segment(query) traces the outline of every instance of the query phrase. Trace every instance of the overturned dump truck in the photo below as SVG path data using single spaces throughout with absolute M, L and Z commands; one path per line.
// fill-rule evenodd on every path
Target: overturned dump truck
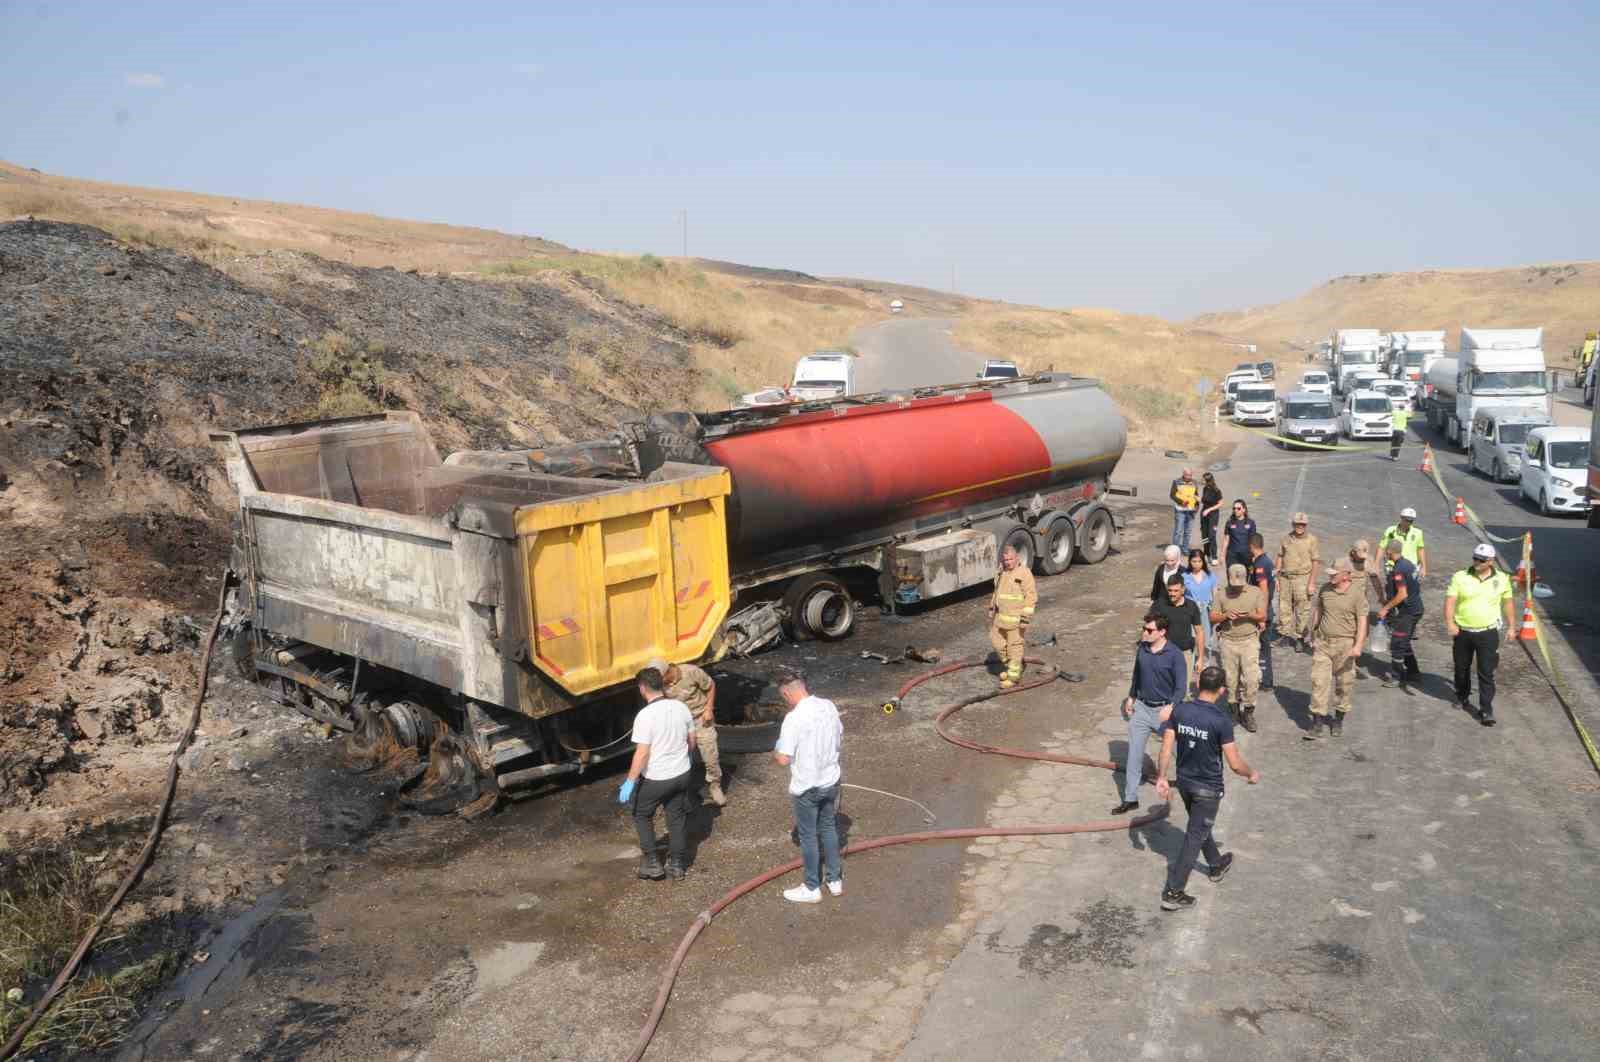
M 634 673 L 654 656 L 680 662 L 754 651 L 786 629 L 797 637 L 841 638 L 851 632 L 861 600 L 904 609 L 992 578 L 1004 544 L 1045 575 L 1106 557 L 1118 528 L 1105 499 L 1126 439 L 1125 421 L 1096 382 L 1054 373 L 1019 379 L 716 413 L 656 415 L 606 440 L 542 450 L 466 451 L 441 460 L 417 415 L 402 413 L 217 433 L 240 504 L 234 567 L 242 580 L 230 626 L 237 664 L 298 710 L 351 734 L 348 746 L 358 766 L 415 762 L 407 799 L 424 810 L 486 807 L 500 788 L 535 783 L 629 751 Z

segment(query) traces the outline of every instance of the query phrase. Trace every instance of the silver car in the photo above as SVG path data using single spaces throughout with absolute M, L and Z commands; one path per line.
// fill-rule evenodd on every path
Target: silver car
M 1340 431 L 1340 424 L 1331 396 L 1317 392 L 1296 391 L 1278 398 L 1277 432 L 1286 441 L 1284 445 L 1289 448 L 1297 444 L 1336 445 Z
M 1515 482 L 1519 480 L 1525 443 L 1528 433 L 1534 428 L 1551 424 L 1547 417 L 1531 417 L 1524 415 L 1498 416 L 1491 411 L 1479 413 L 1474 419 L 1468 445 L 1469 466 L 1473 470 L 1487 475 L 1496 482 Z

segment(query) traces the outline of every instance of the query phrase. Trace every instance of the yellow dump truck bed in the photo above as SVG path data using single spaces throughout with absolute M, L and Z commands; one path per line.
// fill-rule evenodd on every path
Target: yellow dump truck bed
M 717 467 L 668 463 L 646 481 L 553 476 L 514 468 L 458 467 L 442 462 L 415 413 L 391 414 L 216 434 L 228 454 L 229 475 L 240 495 L 243 592 L 257 631 L 378 664 L 485 703 L 541 718 L 626 685 L 650 658 L 693 661 L 706 652 L 731 603 L 724 515 L 729 473 Z

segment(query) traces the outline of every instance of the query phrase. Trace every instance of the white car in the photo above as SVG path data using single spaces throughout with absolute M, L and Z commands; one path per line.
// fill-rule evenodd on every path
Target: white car
M 1275 389 L 1269 384 L 1258 382 L 1242 382 L 1237 385 L 1233 398 L 1231 418 L 1235 424 L 1246 424 L 1275 425 L 1277 417 L 1277 397 Z
M 1405 383 L 1397 380 L 1378 380 L 1371 389 L 1385 394 L 1389 399 L 1393 410 L 1409 409 L 1411 405 L 1411 397 L 1407 392 Z
M 1529 432 L 1524 446 L 1519 479 L 1521 496 L 1537 506 L 1543 515 L 1550 516 L 1560 513 L 1586 513 L 1591 505 L 1585 490 L 1591 434 L 1587 427 L 1539 427 Z
M 904 307 L 903 301 L 899 299 L 894 299 L 889 304 L 889 309 L 891 313 L 897 314 L 903 311 Z
M 1313 370 L 1302 373 L 1299 384 L 1295 391 L 1302 393 L 1311 393 L 1327 395 L 1332 395 L 1332 383 L 1328 373 L 1318 370 Z
M 819 351 L 801 358 L 797 361 L 790 389 L 796 400 L 815 401 L 850 396 L 856 394 L 853 358 L 849 353 L 835 351 Z
M 1392 407 L 1388 396 L 1382 392 L 1371 390 L 1353 390 L 1348 393 L 1340 418 L 1342 431 L 1346 437 L 1353 439 L 1388 439 L 1392 432 Z
M 1020 378 L 1020 372 L 1016 364 L 1009 360 L 992 360 L 986 360 L 983 370 L 976 375 L 978 380 L 1014 380 Z
M 1355 391 L 1372 389 L 1383 377 L 1377 372 L 1370 370 L 1359 370 L 1347 375 L 1345 382 L 1345 391 L 1349 393 Z

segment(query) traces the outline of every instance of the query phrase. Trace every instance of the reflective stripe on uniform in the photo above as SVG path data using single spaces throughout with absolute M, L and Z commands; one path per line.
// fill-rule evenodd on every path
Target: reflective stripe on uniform
M 1020 617 L 1004 614 L 1000 614 L 996 616 L 996 624 L 1001 627 L 1015 627 L 1020 625 Z

